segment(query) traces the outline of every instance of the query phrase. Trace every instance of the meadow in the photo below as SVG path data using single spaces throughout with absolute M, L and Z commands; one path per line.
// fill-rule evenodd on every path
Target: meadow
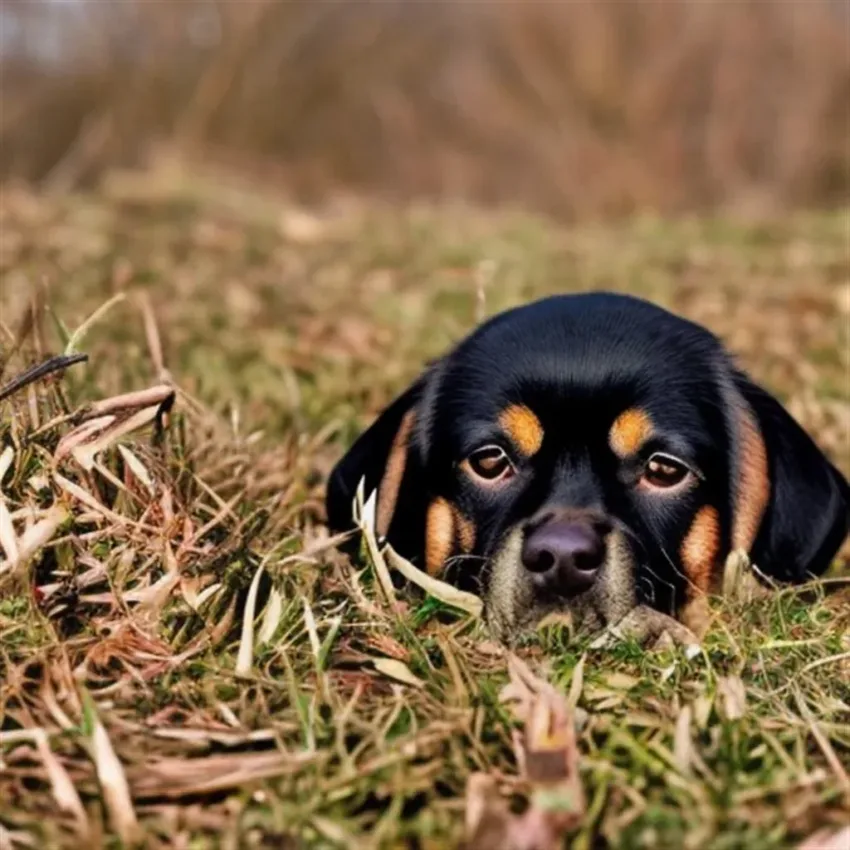
M 387 601 L 367 560 L 356 564 L 337 552 L 323 527 L 322 493 L 327 472 L 356 434 L 422 367 L 484 318 L 508 306 L 552 292 L 604 289 L 637 293 L 710 326 L 815 435 L 845 473 L 850 473 L 848 385 L 850 301 L 845 212 L 791 214 L 754 220 L 637 215 L 616 224 L 562 224 L 524 212 L 451 204 L 340 203 L 309 211 L 214 180 L 162 180 L 156 174 L 108 181 L 99 192 L 50 194 L 8 186 L 0 210 L 0 387 L 47 356 L 82 353 L 89 359 L 31 383 L 0 401 L 0 848 L 107 848 L 492 847 L 470 809 L 484 804 L 484 819 L 522 817 L 498 811 L 494 799 L 535 807 L 534 784 L 517 760 L 516 733 L 524 724 L 503 691 L 520 669 L 560 696 L 576 731 L 572 812 L 563 830 L 574 848 L 771 849 L 798 847 L 815 832 L 846 824 L 850 815 L 850 594 L 846 551 L 824 583 L 753 599 L 743 595 L 712 603 L 712 624 L 700 653 L 690 658 L 674 647 L 652 651 L 627 643 L 603 651 L 565 624 L 546 626 L 518 647 L 519 669 L 471 615 L 412 592 Z

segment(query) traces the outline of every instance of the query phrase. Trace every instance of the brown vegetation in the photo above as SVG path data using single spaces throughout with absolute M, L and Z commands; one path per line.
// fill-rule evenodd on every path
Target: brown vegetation
M 847 474 L 850 470 L 847 348 L 850 301 L 845 218 L 834 213 L 794 214 L 768 224 L 654 220 L 555 228 L 532 216 L 441 207 L 383 210 L 373 203 L 335 218 L 295 216 L 282 205 L 239 203 L 198 180 L 143 195 L 46 197 L 20 188 L 3 192 L 0 220 L 0 848 L 52 850 L 143 846 L 152 850 L 344 847 L 453 848 L 561 847 L 567 830 L 572 848 L 784 849 L 841 846 L 850 810 L 850 675 L 848 555 L 821 584 L 750 598 L 739 570 L 711 606 L 711 625 L 699 656 L 626 644 L 604 649 L 562 621 L 542 628 L 516 648 L 526 670 L 493 643 L 475 614 L 430 592 L 387 592 L 376 558 L 353 562 L 336 551 L 322 524 L 322 491 L 329 469 L 355 434 L 435 356 L 482 318 L 522 301 L 560 291 L 616 289 L 648 297 L 717 331 L 758 381 L 776 392 Z
M 24 2 L 4 9 L 6 31 L 0 124 L 0 174 L 44 181 L 52 189 L 91 183 L 109 166 L 142 162 L 162 143 L 183 155 L 211 157 L 280 183 L 303 198 L 342 188 L 398 197 L 459 195 L 485 202 L 524 204 L 570 216 L 616 214 L 649 207 L 667 210 L 719 206 L 750 211 L 836 202 L 850 189 L 850 31 L 846 1 L 802 0 L 559 2 L 536 0 L 417 2 L 398 0 L 251 2 L 103 3 L 83 1 L 63 4 Z

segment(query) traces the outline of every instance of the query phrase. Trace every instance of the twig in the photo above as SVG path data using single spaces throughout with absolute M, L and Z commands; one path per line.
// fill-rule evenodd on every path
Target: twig
M 0 401 L 4 400 L 16 392 L 30 384 L 50 374 L 64 370 L 71 366 L 88 360 L 88 354 L 72 354 L 53 357 L 19 375 L 0 390 Z
M 107 415 L 133 411 L 155 405 L 160 406 L 160 413 L 167 413 L 173 404 L 175 397 L 175 391 L 173 387 L 166 385 L 158 385 L 145 390 L 131 392 L 92 403 L 83 407 L 76 412 L 74 421 L 80 423 Z

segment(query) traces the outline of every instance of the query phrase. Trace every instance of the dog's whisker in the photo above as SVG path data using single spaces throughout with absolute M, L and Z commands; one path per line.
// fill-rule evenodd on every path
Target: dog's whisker
M 648 588 L 646 595 L 647 600 L 650 604 L 654 604 L 655 600 L 655 586 L 652 581 L 651 582 L 647 576 L 640 576 L 638 579 L 638 586 L 642 588 Z
M 676 605 L 676 588 L 675 584 L 667 580 L 649 566 L 648 562 L 644 562 L 640 565 L 644 571 L 648 573 L 660 583 L 665 586 L 671 591 L 673 609 L 675 610 Z M 678 568 L 663 547 L 659 543 L 659 548 L 662 553 L 671 566 L 674 572 L 679 575 L 682 575 Z

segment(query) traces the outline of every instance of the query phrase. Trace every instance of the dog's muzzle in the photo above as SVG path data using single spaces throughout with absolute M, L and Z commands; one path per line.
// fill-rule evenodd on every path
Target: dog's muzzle
M 510 530 L 493 556 L 485 604 L 487 620 L 495 636 L 501 640 L 510 641 L 520 632 L 533 627 L 548 614 L 569 611 L 577 625 L 596 628 L 618 621 L 636 605 L 635 560 L 624 536 L 607 517 L 593 511 L 559 510 L 547 512 Z

